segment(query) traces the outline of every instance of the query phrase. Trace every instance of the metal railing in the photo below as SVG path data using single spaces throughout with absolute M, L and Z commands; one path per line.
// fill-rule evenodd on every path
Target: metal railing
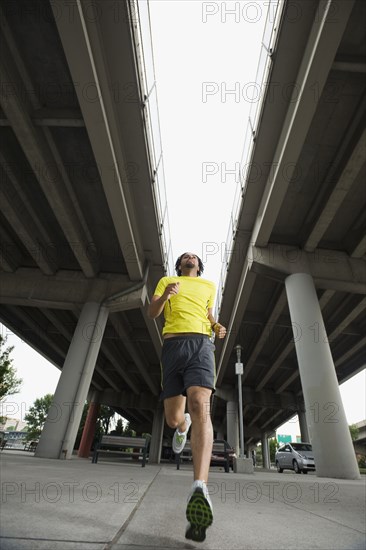
M 133 30 L 139 71 L 143 114 L 147 136 L 147 142 L 151 165 L 153 194 L 164 270 L 167 275 L 172 275 L 174 271 L 174 264 L 171 241 L 165 181 L 164 167 L 162 146 L 160 129 L 157 90 L 155 75 L 150 19 L 149 6 L 148 0 L 130 0 L 130 19 Z

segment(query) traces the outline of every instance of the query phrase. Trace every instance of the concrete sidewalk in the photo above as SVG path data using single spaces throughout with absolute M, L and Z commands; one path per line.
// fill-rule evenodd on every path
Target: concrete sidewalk
M 139 466 L 134 463 L 102 460 L 92 465 L 90 460 L 74 458 L 67 461 L 36 458 L 24 451 L 6 451 L 1 452 L 1 486 L 2 492 L 1 531 L 1 550 L 121 550 L 199 548 L 203 550 L 239 550 L 250 549 L 273 550 L 326 549 L 365 550 L 365 477 L 360 481 L 348 481 L 317 477 L 313 474 L 297 476 L 291 472 L 282 474 L 257 470 L 254 475 L 227 474 L 218 468 L 211 468 L 209 487 L 214 507 L 214 522 L 204 543 L 195 543 L 184 538 L 186 524 L 185 506 L 192 479 L 192 467 L 184 465 L 178 472 L 173 464 Z

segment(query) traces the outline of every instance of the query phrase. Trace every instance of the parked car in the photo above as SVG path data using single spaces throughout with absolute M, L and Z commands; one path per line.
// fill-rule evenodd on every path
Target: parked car
M 224 443 L 229 456 L 229 466 L 233 471 L 233 459 L 237 457 L 236 456 L 235 450 L 231 447 L 227 441 L 220 439 L 216 439 L 215 438 L 214 443 Z M 216 459 L 214 452 L 212 453 L 211 464 L 215 466 L 215 457 Z M 218 460 L 217 462 L 218 464 L 222 462 L 222 458 L 218 455 Z
M 293 470 L 298 474 L 302 473 L 306 474 L 310 471 L 315 471 L 315 466 L 314 457 L 311 444 L 304 442 L 300 442 L 298 443 L 288 443 L 280 447 L 275 454 L 275 462 L 278 473 L 282 473 L 284 469 L 289 469 Z

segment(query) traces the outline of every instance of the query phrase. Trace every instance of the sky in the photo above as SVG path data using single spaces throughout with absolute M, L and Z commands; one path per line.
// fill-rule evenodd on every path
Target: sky
M 251 2 L 253 9 L 242 10 L 249 2 L 240 2 L 241 9 L 230 16 L 227 12 L 236 2 L 226 2 L 226 12 L 220 2 L 180 1 L 152 0 L 150 4 L 151 22 L 164 161 L 174 259 L 185 251 L 197 252 L 205 264 L 204 276 L 218 284 L 235 192 L 238 182 L 237 166 L 241 159 L 250 106 L 253 101 L 248 101 L 250 86 L 255 80 L 266 13 L 265 2 Z
M 151 0 L 150 11 L 163 152 L 173 254 L 174 260 L 184 251 L 196 252 L 205 263 L 204 277 L 214 281 L 218 285 L 238 177 L 235 168 L 241 160 L 250 107 L 252 103 L 249 90 L 255 80 L 268 1 L 204 2 L 197 0 Z M 2 335 L 8 335 L 8 344 L 16 346 L 12 355 L 19 376 L 24 379 L 21 392 L 8 398 L 3 411 L 9 416 L 22 418 L 35 399 L 55 391 L 60 371 L 2 326 Z M 366 417 L 366 370 L 341 386 L 341 392 L 348 423 L 358 422 Z M 295 437 L 300 434 L 297 421 L 293 420 L 277 431 Z

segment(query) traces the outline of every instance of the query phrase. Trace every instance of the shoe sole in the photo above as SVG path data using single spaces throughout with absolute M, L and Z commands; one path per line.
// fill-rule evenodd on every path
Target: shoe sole
M 188 539 L 198 542 L 204 541 L 206 536 L 206 529 L 213 523 L 213 517 L 212 510 L 208 501 L 204 496 L 202 489 L 197 488 L 188 502 L 186 513 L 186 517 L 190 525 L 187 530 L 185 536 Z

